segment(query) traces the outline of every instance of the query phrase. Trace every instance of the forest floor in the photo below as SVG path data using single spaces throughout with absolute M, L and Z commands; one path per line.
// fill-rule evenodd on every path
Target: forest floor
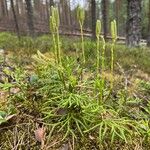
M 83 130 L 85 125 L 82 124 L 83 118 L 77 118 L 78 124 L 74 124 L 66 126 L 62 123 L 57 127 L 57 123 L 65 121 L 57 118 L 64 116 L 71 111 L 71 115 L 77 109 L 73 107 L 74 110 L 66 109 L 65 103 L 58 102 L 58 109 L 53 103 L 48 105 L 51 97 L 54 98 L 61 96 L 60 88 L 62 88 L 61 84 L 57 86 L 57 80 L 55 81 L 57 74 L 55 74 L 55 66 L 52 65 L 54 60 L 52 52 L 44 52 L 38 58 L 35 52 L 31 53 L 29 51 L 33 49 L 27 49 L 27 52 L 23 47 L 19 52 L 19 48 L 13 51 L 8 48 L 7 53 L 0 55 L 1 60 L 0 71 L 0 150 L 36 150 L 40 149 L 47 150 L 69 150 L 73 149 L 78 150 L 82 150 L 114 149 L 125 150 L 130 149 L 143 150 L 141 149 L 149 150 L 150 146 L 147 142 L 150 137 L 149 132 L 150 130 L 149 119 L 144 119 L 139 117 L 149 117 L 150 113 L 149 101 L 150 99 L 150 49 L 144 48 L 127 49 L 124 45 L 118 45 L 115 49 L 115 60 L 113 80 L 114 88 L 106 104 L 106 108 L 109 109 L 102 113 L 104 120 L 116 116 L 120 119 L 129 118 L 126 120 L 136 120 L 143 127 L 137 127 L 132 135 L 129 131 L 134 123 L 131 125 L 127 125 L 128 131 L 126 128 L 125 123 L 115 122 L 114 125 L 108 124 L 108 129 L 102 129 L 103 134 L 106 134 L 103 143 L 100 143 L 97 137 L 98 130 L 88 129 L 94 131 L 87 133 L 79 130 Z M 93 46 L 90 42 L 86 41 L 87 49 L 86 56 L 88 59 L 85 70 L 82 75 L 82 81 L 79 81 L 74 90 L 80 91 L 78 96 L 75 99 L 80 96 L 85 93 L 91 98 L 93 97 L 93 89 L 92 85 L 94 73 L 93 65 L 92 65 L 94 57 L 92 52 Z M 73 88 L 74 81 L 74 77 L 71 73 L 76 71 L 71 68 L 68 64 L 74 66 L 72 60 L 67 57 L 64 61 L 65 68 L 68 72 L 64 73 L 67 79 L 65 79 L 69 87 Z M 109 70 L 110 51 L 109 53 L 110 44 L 108 43 L 106 50 L 106 70 L 102 73 L 108 85 L 111 81 L 112 76 Z M 64 54 L 76 60 L 76 51 L 66 43 L 66 47 L 63 47 Z M 87 110 L 81 104 L 81 108 L 79 107 L 77 111 L 80 112 L 80 108 L 83 112 Z M 49 64 L 44 64 L 50 59 L 52 68 L 49 69 Z M 53 107 L 57 112 L 56 119 L 53 115 Z M 37 60 L 41 63 L 33 61 L 33 57 Z M 107 87 L 104 97 L 107 97 Z M 131 138 L 129 142 L 126 141 L 129 136 Z M 93 102 L 92 109 L 96 109 Z M 49 83 L 49 77 L 53 83 Z M 121 134 L 115 135 L 116 131 Z M 111 134 L 116 127 L 114 134 Z M 128 102 L 123 102 L 125 98 Z M 71 107 L 75 105 L 73 101 Z M 53 90 L 58 87 L 57 91 Z M 47 73 L 51 71 L 51 75 Z M 40 79 L 40 83 L 36 81 Z M 56 96 L 52 95 L 52 91 Z M 50 125 L 54 122 L 54 126 Z M 119 135 L 122 140 L 119 140 Z M 49 87 L 51 85 L 54 89 Z M 127 93 L 124 95 L 124 91 Z M 107 105 L 111 105 L 108 108 Z M 137 133 L 136 130 L 140 130 Z M 112 140 L 114 140 L 112 145 Z

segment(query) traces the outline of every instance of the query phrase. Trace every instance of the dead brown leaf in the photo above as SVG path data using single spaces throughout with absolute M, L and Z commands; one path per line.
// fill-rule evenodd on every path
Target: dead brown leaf
M 42 143 L 44 141 L 45 137 L 45 128 L 43 127 L 41 127 L 36 130 L 35 131 L 35 137 L 38 142 Z

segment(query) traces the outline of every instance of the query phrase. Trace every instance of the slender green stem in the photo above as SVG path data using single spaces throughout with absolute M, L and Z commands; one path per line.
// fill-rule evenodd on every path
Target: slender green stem
M 97 67 L 96 71 L 97 79 L 99 77 L 99 73 L 100 65 L 100 45 L 99 36 L 97 36 L 97 64 L 96 69 Z
M 105 48 L 106 46 L 104 38 L 102 37 L 103 46 L 102 49 L 102 72 L 104 72 L 105 68 Z
M 54 49 L 55 60 L 57 63 L 58 58 L 57 60 L 57 49 L 56 42 L 55 35 L 56 34 L 52 33 L 52 37 L 53 41 Z
M 102 61 L 101 72 L 101 100 L 103 100 L 104 84 L 105 80 L 104 77 L 105 63 L 105 48 L 106 46 L 104 37 L 102 35 L 101 39 L 102 37 L 102 44 L 103 42 L 102 51 L 102 58 L 101 56 Z
M 111 80 L 110 89 L 112 92 L 113 86 L 113 82 L 114 68 L 114 51 L 115 41 L 114 39 L 111 47 Z
M 51 7 L 52 12 L 52 16 L 50 16 L 50 25 L 52 33 L 54 48 L 55 51 L 56 63 L 59 65 L 57 66 L 62 68 L 61 55 L 60 41 L 59 32 L 59 13 L 57 8 Z M 64 85 L 65 90 L 66 89 L 66 85 L 65 81 L 64 74 L 61 70 L 58 69 L 58 74 L 60 78 Z
M 79 20 L 80 26 L 81 36 L 81 40 L 82 52 L 83 62 L 85 65 L 85 60 L 86 62 L 85 57 L 84 42 L 83 31 L 83 27 L 81 22 Z
M 57 55 L 58 61 L 58 65 L 62 66 L 61 55 L 60 41 L 59 32 L 59 28 L 57 27 L 56 31 L 57 29 L 56 37 L 57 35 Z M 62 80 L 65 90 L 67 88 L 66 85 L 64 74 L 64 73 L 58 70 L 58 71 L 60 78 Z
M 111 33 L 112 39 L 111 54 L 111 78 L 110 91 L 112 91 L 113 87 L 113 78 L 114 64 L 114 48 L 117 38 L 117 29 L 116 22 L 114 19 L 111 23 Z
M 97 37 L 97 65 L 96 63 L 97 67 L 96 65 L 96 71 L 97 81 L 100 82 L 100 76 L 99 72 L 100 66 L 100 45 L 99 34 Z M 98 88 L 99 94 L 99 99 L 98 102 L 100 106 L 101 103 L 101 88 L 100 84 Z
M 61 59 L 60 45 L 59 31 L 58 26 L 57 28 L 57 50 L 58 64 L 62 65 L 60 64 L 62 64 Z

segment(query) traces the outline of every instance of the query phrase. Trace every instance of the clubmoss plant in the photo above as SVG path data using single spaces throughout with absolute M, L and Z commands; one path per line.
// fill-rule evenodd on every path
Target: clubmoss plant
M 58 62 L 57 51 L 57 47 L 55 35 L 55 27 L 54 20 L 52 16 L 50 16 L 50 30 L 52 34 L 53 43 L 54 47 L 54 52 L 56 61 Z
M 99 99 L 99 103 L 101 103 L 101 101 L 103 98 L 104 81 L 103 72 L 105 68 L 104 59 L 105 61 L 105 41 L 103 36 L 101 36 L 100 35 L 101 31 L 101 21 L 99 20 L 97 20 L 96 25 L 96 30 L 97 44 L 96 43 L 97 47 L 97 64 L 96 69 L 97 79 L 98 79 L 100 83 L 99 88 L 100 95 Z M 101 37 L 102 41 L 102 46 L 101 61 L 101 80 L 99 76 L 100 62 L 100 38 Z
M 60 48 L 60 44 L 59 31 L 59 23 L 60 25 L 59 18 L 59 14 L 58 9 L 53 7 L 52 5 L 51 7 L 52 15 L 50 17 L 50 28 L 52 32 L 53 41 L 54 43 L 54 48 L 57 61 L 58 64 L 61 64 L 61 54 L 60 50 L 61 52 Z
M 50 17 L 50 23 L 52 34 L 54 45 L 55 54 L 56 58 L 56 62 L 57 62 L 59 66 L 60 64 L 60 68 L 62 67 L 61 54 L 60 44 L 59 29 L 59 23 L 60 25 L 59 18 L 59 13 L 58 8 L 53 8 L 55 7 L 51 6 L 52 15 Z M 58 69 L 58 73 L 60 77 L 60 79 L 61 79 L 63 83 L 65 88 L 66 88 L 66 86 L 63 72 L 59 70 Z
M 99 20 L 97 20 L 96 25 L 96 32 L 97 44 L 96 42 L 97 48 L 97 60 L 96 67 L 96 71 L 97 79 L 99 75 L 100 63 L 100 40 L 101 26 L 101 21 Z
M 111 81 L 110 90 L 114 89 L 113 88 L 113 78 L 114 64 L 114 48 L 117 38 L 117 29 L 116 22 L 114 19 L 111 23 L 111 32 L 112 40 L 111 53 Z
M 81 35 L 81 39 L 82 53 L 83 61 L 84 65 L 86 60 L 85 59 L 85 54 L 84 43 L 83 30 L 83 26 L 85 18 L 85 13 L 84 9 L 79 6 L 78 5 L 77 12 L 77 18 L 79 22 Z
M 100 94 L 101 100 L 103 100 L 103 96 L 104 88 L 105 84 L 104 86 L 105 80 L 104 74 L 105 66 L 105 51 L 106 45 L 105 40 L 103 36 L 101 36 L 102 42 L 102 51 L 101 64 L 101 89 Z

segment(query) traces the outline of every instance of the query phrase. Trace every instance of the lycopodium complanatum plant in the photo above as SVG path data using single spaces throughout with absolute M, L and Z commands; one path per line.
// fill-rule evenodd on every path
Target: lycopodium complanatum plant
M 60 66 L 58 67 L 62 68 L 61 53 L 60 44 L 59 29 L 59 23 L 60 25 L 59 18 L 59 13 L 58 8 L 53 8 L 55 7 L 51 6 L 51 13 L 52 15 L 50 17 L 50 28 L 52 33 L 54 48 L 56 60 L 56 63 Z M 66 88 L 65 80 L 64 77 L 64 73 L 58 69 L 58 73 L 64 85 L 64 88 Z
M 58 64 L 61 64 L 61 56 L 60 45 L 59 30 L 59 14 L 58 9 L 53 7 L 52 5 L 51 7 L 51 11 L 52 15 L 50 17 L 50 29 L 52 33 L 54 47 L 56 59 Z
M 83 30 L 83 26 L 85 18 L 85 13 L 84 9 L 79 6 L 78 5 L 77 12 L 77 18 L 79 22 L 81 35 L 81 41 L 82 51 L 83 63 L 85 64 L 86 59 L 85 58 L 85 54 L 84 43 Z
M 103 99 L 104 86 L 105 80 L 104 76 L 105 66 L 105 51 L 106 45 L 105 40 L 103 36 L 101 36 L 102 42 L 102 48 L 101 61 L 101 87 L 100 96 L 102 101 Z
M 105 41 L 103 36 L 101 36 L 100 35 L 101 31 L 101 21 L 99 20 L 97 20 L 96 25 L 96 32 L 97 44 L 96 42 L 97 48 L 97 59 L 96 63 L 97 61 L 96 67 L 96 71 L 97 81 L 100 82 L 99 87 L 99 93 L 100 91 L 99 96 L 100 94 L 99 99 L 99 104 L 100 104 L 103 98 L 104 82 L 104 75 L 103 77 L 104 72 L 103 74 L 105 67 L 104 61 L 105 59 Z M 101 37 L 102 41 L 102 45 L 101 60 L 101 80 L 100 77 L 100 71 L 99 73 L 100 69 L 100 38 Z
M 97 20 L 96 25 L 96 35 L 97 41 L 96 45 L 97 49 L 97 55 L 96 68 L 96 75 L 98 79 L 99 76 L 100 62 L 100 40 L 101 26 L 101 21 L 99 20 Z
M 101 101 L 101 88 L 102 90 L 101 86 L 100 73 L 100 40 L 101 26 L 101 21 L 99 20 L 97 20 L 96 25 L 96 39 L 97 37 L 96 46 L 97 51 L 96 54 L 96 60 L 97 58 L 96 63 L 96 85 L 99 86 L 95 89 L 97 90 L 98 88 L 98 92 L 99 94 L 98 93 L 99 97 L 98 102 L 100 105 Z
M 55 58 L 56 62 L 58 62 L 57 51 L 57 47 L 55 35 L 55 24 L 54 19 L 51 15 L 50 17 L 50 30 L 52 35 L 53 43 L 54 50 Z
M 112 91 L 113 87 L 113 79 L 114 65 L 114 48 L 117 38 L 117 29 L 116 22 L 114 19 L 111 23 L 111 33 L 112 39 L 111 54 L 111 80 L 110 87 L 110 91 Z

